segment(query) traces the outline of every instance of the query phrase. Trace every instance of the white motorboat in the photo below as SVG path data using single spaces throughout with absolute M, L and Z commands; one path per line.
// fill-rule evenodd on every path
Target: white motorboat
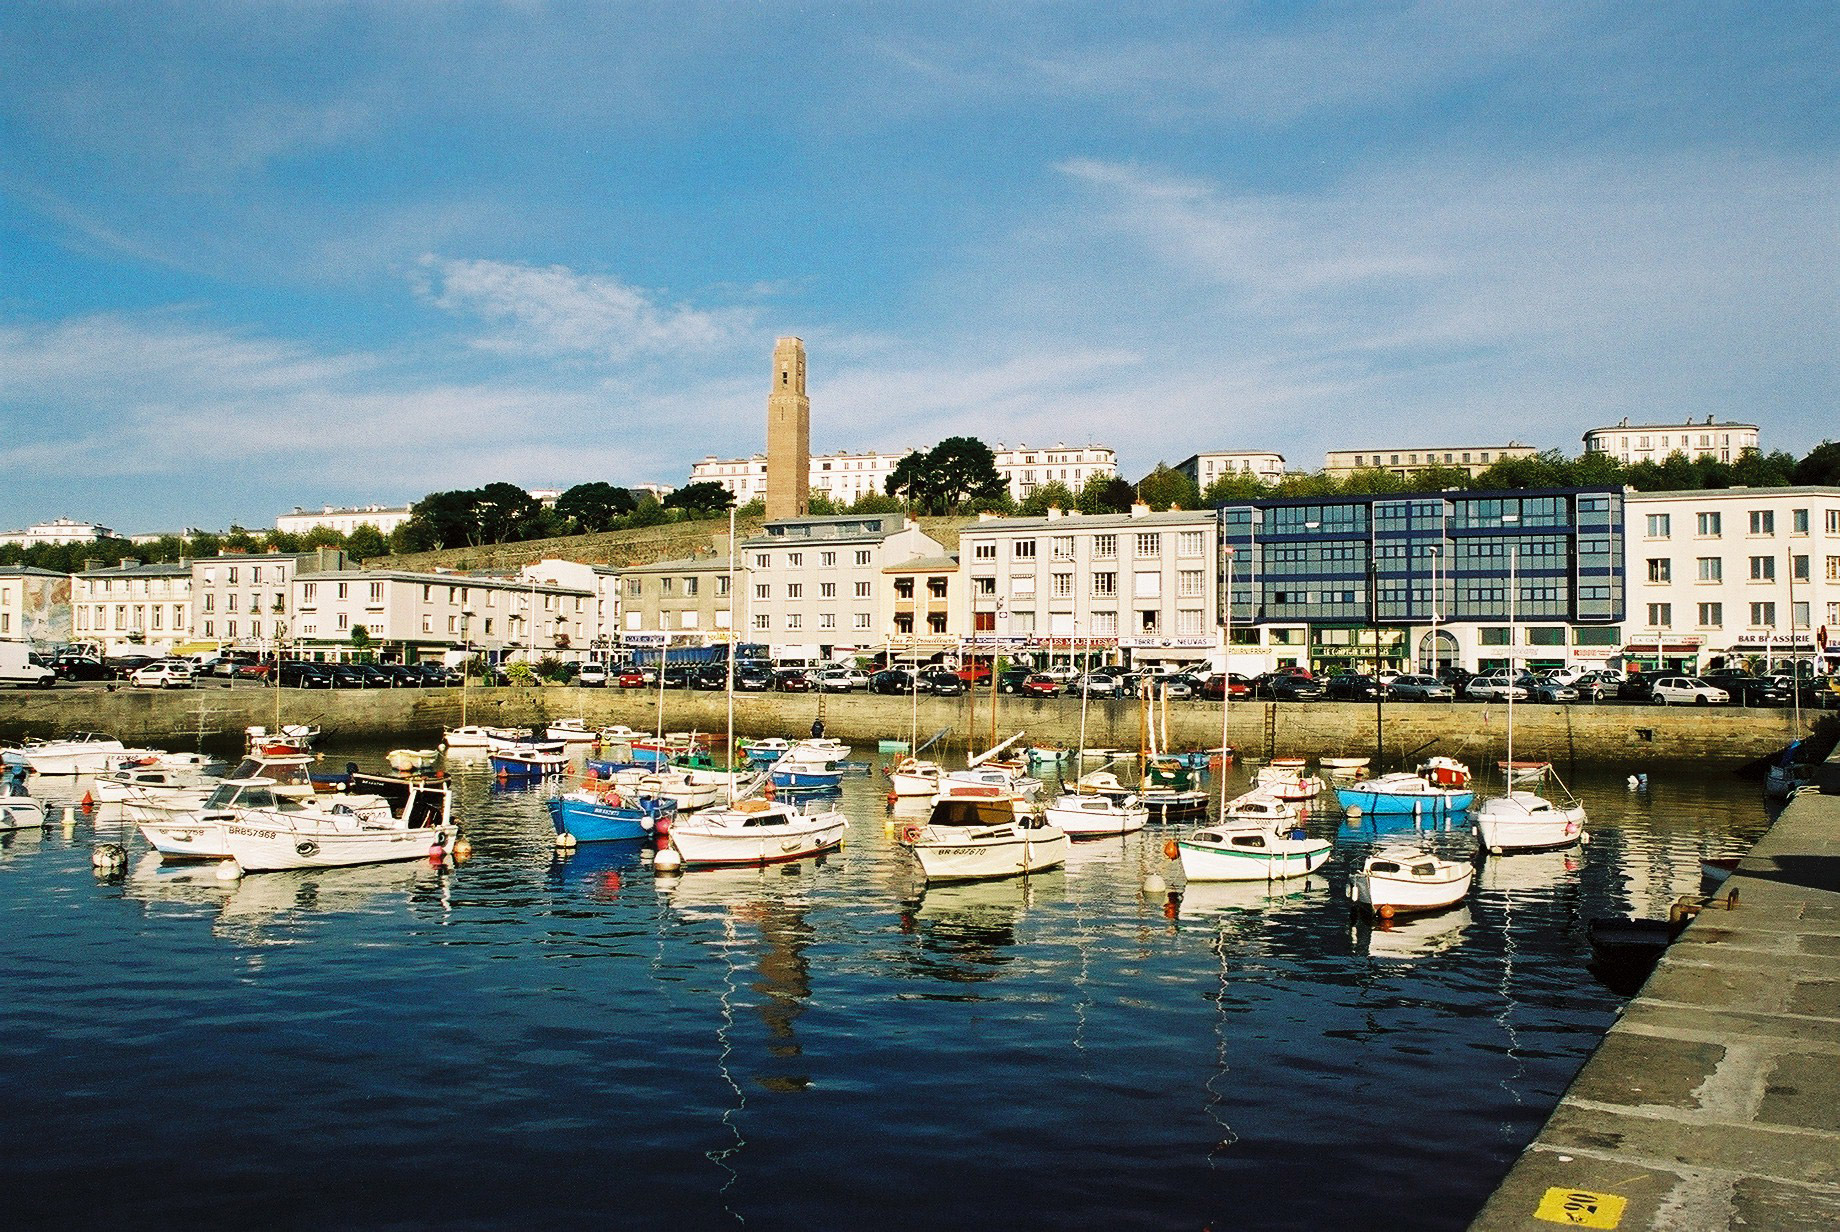
M 623 795 L 645 800 L 662 798 L 672 800 L 681 813 L 710 808 L 726 797 L 726 784 L 712 781 L 699 781 L 690 772 L 668 768 L 637 767 L 618 771 L 608 782 Z
M 1230 810 L 1228 820 L 1171 842 L 1186 878 L 1191 881 L 1268 881 L 1307 876 L 1327 862 L 1334 848 L 1331 841 L 1309 838 L 1285 802 L 1253 793 L 1233 802 L 1240 807 L 1237 815 Z
M 125 790 L 121 802 L 122 816 L 126 821 L 161 823 L 172 819 L 173 814 L 200 809 L 223 782 L 233 780 L 260 780 L 267 783 L 275 797 L 303 801 L 312 799 L 316 793 L 310 770 L 314 755 L 304 753 L 272 754 L 252 753 L 221 779 L 207 780 L 193 787 L 170 787 L 155 789 L 138 786 Z
M 1329 756 L 1318 758 L 1319 767 L 1326 773 L 1335 777 L 1355 777 L 1367 769 L 1371 759 L 1367 757 L 1341 756 Z
M 1564 849 L 1578 844 L 1585 839 L 1586 810 L 1582 804 L 1574 802 L 1562 805 L 1531 791 L 1510 791 L 1505 796 L 1486 798 L 1474 812 L 1479 848 L 1494 854 Z
M 846 760 L 852 751 L 851 746 L 829 738 L 810 738 L 793 745 L 790 751 L 791 759 L 804 763 L 820 763 L 830 765 Z
M 564 740 L 536 738 L 531 732 L 514 729 L 489 729 L 488 747 L 492 753 L 510 753 L 525 755 L 533 753 L 548 754 L 562 754 L 565 750 Z
M 434 749 L 405 749 L 391 749 L 386 755 L 386 762 L 393 769 L 404 774 L 428 771 L 434 769 L 439 757 L 439 751 Z
M 1115 773 L 1106 769 L 1099 769 L 1081 776 L 1076 780 L 1073 789 L 1076 794 L 1095 794 L 1118 800 L 1135 794 L 1135 788 L 1121 782 Z
M 305 724 L 280 724 L 272 731 L 264 725 L 252 725 L 245 728 L 246 750 L 251 753 L 281 754 L 303 752 L 311 748 L 320 731 L 318 727 Z
M 802 859 L 840 846 L 849 825 L 843 813 L 833 808 L 805 813 L 785 802 L 749 799 L 673 821 L 669 833 L 669 841 L 687 866 L 753 865 Z
M 450 749 L 489 749 L 494 735 L 511 735 L 515 733 L 504 732 L 498 729 L 474 725 L 445 729 L 442 740 L 443 745 Z
M 170 798 L 163 807 L 139 809 L 135 815 L 142 837 L 165 859 L 225 859 L 233 855 L 227 830 L 248 810 L 260 810 L 267 814 L 323 813 L 329 816 L 353 816 L 368 824 L 390 820 L 391 812 L 388 800 L 369 794 L 328 797 L 323 805 L 316 799 L 281 795 L 275 783 L 267 779 L 247 778 L 222 780 L 202 802 L 184 808 Z
M 929 881 L 993 879 L 1027 874 L 1059 866 L 1066 861 L 1069 843 L 1067 833 L 1034 814 L 1017 814 L 1011 798 L 994 795 L 973 798 L 947 797 L 936 802 L 924 824 L 911 829 L 908 843 Z
M 896 797 L 907 798 L 930 797 L 938 793 L 942 769 L 937 762 L 906 756 L 888 771 L 892 792 Z
M 1292 802 L 1284 800 L 1261 789 L 1255 789 L 1230 800 L 1225 806 L 1221 824 L 1230 827 L 1261 824 L 1274 828 L 1291 826 L 1297 822 L 1302 814 Z
M 221 780 L 219 775 L 207 772 L 200 768 L 155 765 L 142 767 L 129 767 L 111 770 L 98 775 L 91 786 L 92 797 L 99 803 L 123 803 L 133 800 L 171 795 L 186 791 L 209 791 Z
M 1049 803 L 1044 810 L 1046 820 L 1066 833 L 1070 839 L 1105 837 L 1130 833 L 1142 829 L 1147 823 L 1150 810 L 1130 796 L 1119 802 L 1104 796 L 1073 793 L 1065 793 Z
M 8 764 L 19 764 L 40 775 L 56 776 L 100 773 L 110 767 L 110 756 L 125 751 L 123 743 L 119 739 L 93 732 L 74 732 L 61 739 L 31 741 L 19 747 L 5 750 L 4 761 Z
M 1448 860 L 1417 848 L 1390 846 L 1378 849 L 1367 858 L 1347 889 L 1351 900 L 1387 920 L 1400 913 L 1440 910 L 1462 901 L 1469 893 L 1475 870 L 1471 863 Z
M 1544 761 L 1511 761 L 1503 759 L 1496 763 L 1510 786 L 1530 786 L 1544 781 L 1552 770 L 1552 763 Z
M 1325 785 L 1323 780 L 1317 776 L 1303 774 L 1300 767 L 1274 764 L 1259 768 L 1254 779 L 1260 788 L 1269 794 L 1288 801 L 1300 801 L 1312 799 L 1321 793 Z
M 550 723 L 546 729 L 546 737 L 552 741 L 561 741 L 567 744 L 583 744 L 596 742 L 598 735 L 597 731 L 588 727 L 582 718 L 563 718 Z
M 616 724 L 599 728 L 595 734 L 596 740 L 603 744 L 629 743 L 636 739 L 642 738 L 644 734 L 623 724 Z
M 1038 796 L 1043 788 L 1042 782 L 1015 768 L 987 763 L 975 768 L 946 771 L 941 774 L 941 792 L 947 783 L 962 784 L 994 788 L 1030 800 Z
M 44 826 L 46 814 L 46 803 L 28 794 L 24 781 L 27 771 L 23 765 L 7 766 L 0 780 L 0 832 L 24 829 L 36 829 Z
M 283 869 L 339 867 L 425 858 L 436 848 L 446 849 L 452 841 L 451 798 L 444 781 L 404 780 L 404 801 L 384 817 L 363 816 L 342 801 L 326 809 L 239 809 L 224 830 L 231 857 L 245 873 Z

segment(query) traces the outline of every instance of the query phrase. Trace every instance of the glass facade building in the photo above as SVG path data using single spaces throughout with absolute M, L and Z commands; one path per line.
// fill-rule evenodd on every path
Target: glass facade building
M 1442 666 L 1470 657 L 1486 668 L 1492 661 L 1484 647 L 1500 646 L 1492 660 L 1505 665 L 1509 644 L 1529 648 L 1511 657 L 1524 664 L 1581 657 L 1570 650 L 1614 645 L 1624 616 L 1623 495 L 1617 487 L 1505 492 L 1454 492 L 1257 500 L 1227 504 L 1218 511 L 1221 550 L 1219 610 L 1236 646 L 1271 645 L 1288 648 L 1287 660 L 1314 666 L 1379 662 L 1394 668 Z M 1524 634 L 1509 640 L 1510 619 Z M 1511 577 L 1519 594 L 1510 602 Z

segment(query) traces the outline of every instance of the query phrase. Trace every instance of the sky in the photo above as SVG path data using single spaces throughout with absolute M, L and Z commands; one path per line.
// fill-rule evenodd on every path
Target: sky
M 1839 432 L 1840 6 L 1829 3 L 1029 3 L 647 3 L 37 0 L 0 10 L 0 529 L 64 515 L 130 532 L 267 525 L 295 505 L 394 503 L 504 479 L 525 486 L 686 481 L 693 461 L 761 451 L 774 338 L 806 340 L 814 451 L 907 450 L 963 433 L 998 445 L 1107 444 L 1128 480 L 1204 449 L 1276 449 L 1293 469 L 1317 470 L 1327 449 L 1519 442 L 1574 454 L 1593 425 L 1713 416 L 1760 424 L 1765 448 L 1801 453 Z

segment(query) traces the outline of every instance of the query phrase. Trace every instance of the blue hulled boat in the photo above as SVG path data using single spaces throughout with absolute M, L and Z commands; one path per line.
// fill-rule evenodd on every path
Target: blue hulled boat
M 557 835 L 569 834 L 579 842 L 613 841 L 637 839 L 667 830 L 676 812 L 676 804 L 667 797 L 628 799 L 611 790 L 599 791 L 584 789 L 553 797 L 545 802 Z
M 1370 815 L 1429 817 L 1446 816 L 1466 811 L 1474 801 L 1470 772 L 1463 764 L 1447 757 L 1434 757 L 1413 773 L 1388 774 L 1347 787 L 1336 788 L 1338 801 L 1344 810 L 1358 807 Z
M 840 790 L 842 770 L 834 766 L 806 763 L 786 762 L 775 766 L 770 772 L 770 780 L 776 789 L 802 791 Z

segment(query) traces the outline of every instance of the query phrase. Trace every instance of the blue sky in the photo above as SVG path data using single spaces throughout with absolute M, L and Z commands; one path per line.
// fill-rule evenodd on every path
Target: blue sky
M 1622 419 L 1714 415 L 1762 424 L 1766 447 L 1800 452 L 1840 432 L 1836 406 L 1840 5 L 1810 4 L 718 4 L 40 2 L 0 9 L 0 525 L 68 514 L 129 531 L 264 524 L 296 504 L 396 501 L 478 483 L 683 482 L 694 459 L 760 449 L 773 338 L 807 339 L 815 449 L 902 449 L 964 432 L 994 443 L 1104 442 L 1130 478 L 1203 448 L 1269 448 L 1312 470 L 1330 447 L 1518 441 L 1575 452 L 1585 428 Z

